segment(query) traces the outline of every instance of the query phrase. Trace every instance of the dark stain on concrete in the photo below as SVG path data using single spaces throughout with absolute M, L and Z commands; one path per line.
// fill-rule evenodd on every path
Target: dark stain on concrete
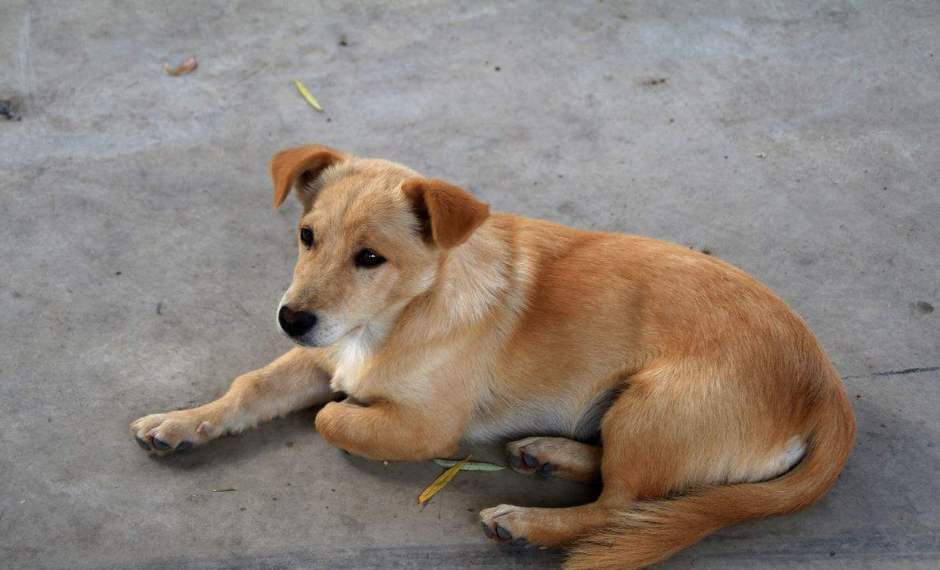
M 18 98 L 12 98 L 8 99 L 0 99 L 0 117 L 1 117 L 9 121 L 20 121 L 22 118 L 20 111 L 21 106 Z
M 667 82 L 667 78 L 663 77 L 650 77 L 640 81 L 640 85 L 646 87 L 651 87 L 663 85 Z

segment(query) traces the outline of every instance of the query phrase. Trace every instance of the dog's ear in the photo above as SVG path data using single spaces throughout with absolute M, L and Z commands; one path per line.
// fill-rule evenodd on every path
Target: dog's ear
M 334 149 L 319 145 L 308 145 L 284 150 L 276 154 L 272 159 L 270 169 L 274 187 L 273 207 L 278 208 L 284 201 L 292 187 L 296 187 L 299 197 L 304 204 L 305 208 L 309 208 L 316 193 L 319 189 L 317 181 L 324 169 L 347 160 L 348 156 Z
M 445 249 L 456 247 L 468 239 L 474 230 L 482 224 L 489 215 L 489 206 L 477 200 L 474 196 L 462 189 L 439 180 L 423 179 L 410 179 L 402 184 L 402 191 L 411 204 L 419 222 L 422 235 L 426 241 L 432 242 Z

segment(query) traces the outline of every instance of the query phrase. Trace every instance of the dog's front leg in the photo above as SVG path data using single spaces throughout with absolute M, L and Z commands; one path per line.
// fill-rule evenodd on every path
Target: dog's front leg
M 217 400 L 195 408 L 145 416 L 130 424 L 131 432 L 140 446 L 159 453 L 187 449 L 206 442 L 226 433 L 236 433 L 259 423 L 301 408 L 330 401 L 331 393 L 329 385 L 331 365 L 322 349 L 295 348 L 265 367 L 242 375 L 235 379 L 227 393 Z
M 431 415 L 416 407 L 403 405 L 385 400 L 364 407 L 344 401 L 327 404 L 316 416 L 316 430 L 332 445 L 355 454 L 378 460 L 418 461 L 438 457 L 447 457 L 457 452 L 462 431 L 461 414 L 441 412 Z

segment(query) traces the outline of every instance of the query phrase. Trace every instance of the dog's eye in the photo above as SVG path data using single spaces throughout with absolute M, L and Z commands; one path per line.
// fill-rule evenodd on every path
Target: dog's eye
M 364 268 L 374 268 L 386 262 L 386 259 L 371 249 L 366 248 L 357 252 L 354 257 L 354 262 L 356 266 Z
M 305 227 L 300 229 L 300 239 L 306 248 L 310 248 L 312 246 L 314 238 L 312 230 Z

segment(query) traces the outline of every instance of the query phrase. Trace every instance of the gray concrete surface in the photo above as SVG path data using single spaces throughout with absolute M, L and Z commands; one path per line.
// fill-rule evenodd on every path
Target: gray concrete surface
M 936 568 L 940 562 L 940 311 L 940 93 L 940 4 L 934 1 L 622 2 L 390 2 L 380 5 L 328 2 L 0 2 L 0 99 L 16 99 L 22 120 L 0 122 L 0 568 L 478 568 L 553 567 L 557 553 L 505 550 L 483 540 L 475 512 L 501 502 L 560 506 L 585 501 L 591 488 L 506 474 L 463 474 L 424 511 L 414 505 L 416 495 L 439 471 L 432 464 L 376 464 L 343 455 L 317 438 L 309 410 L 180 457 L 154 461 L 128 438 L 126 423 L 143 414 L 197 403 L 220 394 L 235 374 L 260 366 L 290 346 L 273 327 L 274 308 L 293 268 L 295 204 L 272 211 L 266 161 L 279 148 L 312 141 L 397 160 L 468 187 L 497 208 L 584 227 L 646 234 L 709 250 L 769 283 L 809 321 L 842 373 L 857 407 L 860 432 L 856 451 L 834 492 L 808 513 L 732 527 L 665 564 L 666 568 Z M 192 54 L 201 61 L 198 71 L 185 77 L 166 77 L 160 65 Z M 289 83 L 303 79 L 327 109 L 323 115 L 308 109 Z

